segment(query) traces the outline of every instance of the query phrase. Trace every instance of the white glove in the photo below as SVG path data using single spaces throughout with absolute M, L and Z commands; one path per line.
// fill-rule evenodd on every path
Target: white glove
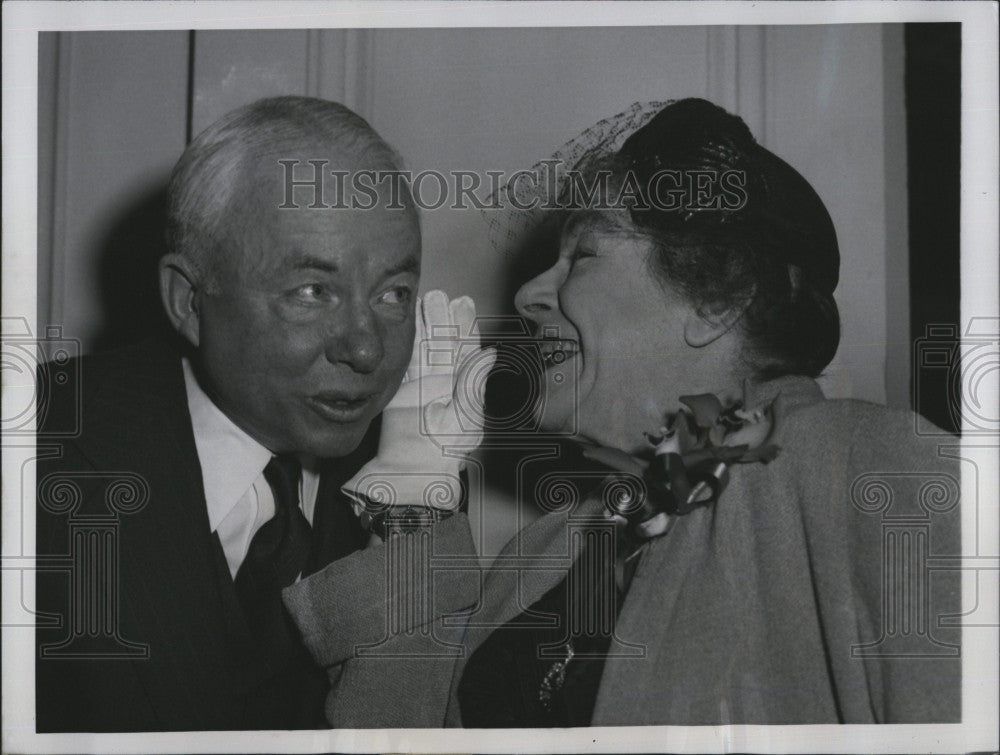
M 438 509 L 457 509 L 461 499 L 461 485 L 458 473 L 464 467 L 465 457 L 483 441 L 483 403 L 486 379 L 496 359 L 496 348 L 481 349 L 478 331 L 472 332 L 476 316 L 474 300 L 466 296 L 450 301 L 442 291 L 432 291 L 416 301 L 414 345 L 410 363 L 398 391 L 383 412 L 378 453 L 341 490 L 354 501 L 355 512 L 391 506 L 426 506 Z

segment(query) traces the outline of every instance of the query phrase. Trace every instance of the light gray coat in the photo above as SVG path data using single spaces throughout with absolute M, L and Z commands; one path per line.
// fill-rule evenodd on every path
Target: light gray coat
M 960 571 L 929 569 L 926 559 L 959 555 L 958 465 L 938 450 L 957 446 L 956 439 L 916 437 L 913 415 L 862 402 L 825 400 L 813 380 L 785 378 L 759 386 L 751 404 L 778 396 L 776 439 L 782 451 L 770 464 L 735 465 L 719 503 L 679 518 L 667 534 L 646 546 L 615 630 L 624 653 L 606 660 L 592 725 L 952 722 L 961 716 L 959 630 L 946 618 L 959 612 Z M 600 503 L 590 499 L 573 511 L 546 515 L 520 533 L 481 580 L 478 570 L 435 569 L 432 581 L 417 582 L 434 603 L 399 633 L 381 646 L 382 656 L 366 656 L 359 645 L 380 641 L 387 625 L 386 565 L 414 546 L 405 539 L 347 557 L 286 591 L 286 601 L 316 659 L 330 670 L 333 687 L 327 706 L 328 721 L 335 727 L 420 727 L 462 724 L 455 692 L 465 661 L 495 627 L 511 620 L 564 578 L 568 564 L 568 519 L 600 513 Z M 457 554 L 452 567 L 471 566 L 472 543 L 464 515 L 438 525 L 432 539 L 437 554 Z M 442 617 L 473 607 L 463 636 L 462 622 Z M 386 652 L 426 656 L 384 658 Z M 550 568 L 538 570 L 539 558 L 548 559 Z

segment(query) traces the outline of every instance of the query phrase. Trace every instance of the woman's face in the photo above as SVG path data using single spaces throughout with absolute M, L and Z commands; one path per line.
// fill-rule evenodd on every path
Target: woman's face
M 696 387 L 691 381 L 698 350 L 685 344 L 685 320 L 693 314 L 693 307 L 681 296 L 655 278 L 648 261 L 653 248 L 651 240 L 609 224 L 585 221 L 567 227 L 561 237 L 559 258 L 553 266 L 522 286 L 514 300 L 519 312 L 535 324 L 546 368 L 540 424 L 545 431 L 572 433 L 585 440 L 634 452 L 647 446 L 644 433 L 659 430 L 666 413 L 678 409 L 677 397 Z

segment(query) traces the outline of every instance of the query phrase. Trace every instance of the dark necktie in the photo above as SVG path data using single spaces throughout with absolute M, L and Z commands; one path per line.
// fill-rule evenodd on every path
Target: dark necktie
M 298 493 L 301 465 L 294 456 L 273 456 L 264 471 L 264 475 L 273 492 L 275 507 L 274 517 L 262 525 L 252 539 L 245 559 L 238 570 L 235 580 L 237 594 L 253 632 L 262 639 L 273 637 L 287 620 L 281 600 L 281 589 L 292 584 L 303 570 L 309 558 L 312 530 L 300 507 Z

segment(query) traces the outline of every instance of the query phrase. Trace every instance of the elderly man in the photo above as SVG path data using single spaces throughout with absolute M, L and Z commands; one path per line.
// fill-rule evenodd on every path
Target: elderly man
M 67 412 L 82 411 L 80 436 L 62 444 L 60 457 L 39 464 L 38 550 L 41 563 L 71 554 L 73 568 L 38 575 L 39 615 L 62 620 L 38 623 L 37 702 L 38 731 L 100 731 L 324 728 L 322 707 L 329 683 L 308 657 L 281 603 L 280 589 L 365 545 L 371 539 L 339 489 L 375 452 L 380 414 L 395 395 L 411 359 L 421 247 L 417 216 L 405 187 L 401 198 L 379 187 L 360 196 L 366 209 L 348 209 L 350 197 L 316 196 L 338 186 L 310 183 L 339 172 L 399 170 L 399 157 L 364 120 L 340 104 L 302 97 L 282 97 L 255 102 L 223 117 L 192 141 L 175 168 L 169 189 L 171 251 L 159 265 L 162 300 L 179 344 L 145 343 L 110 355 L 84 358 L 80 366 L 82 404 L 49 407 L 48 420 L 56 426 Z M 97 521 L 112 522 L 103 556 L 95 559 L 83 532 Z M 75 490 L 75 509 L 60 506 L 59 483 Z M 133 507 L 117 504 L 113 487 L 125 482 Z

